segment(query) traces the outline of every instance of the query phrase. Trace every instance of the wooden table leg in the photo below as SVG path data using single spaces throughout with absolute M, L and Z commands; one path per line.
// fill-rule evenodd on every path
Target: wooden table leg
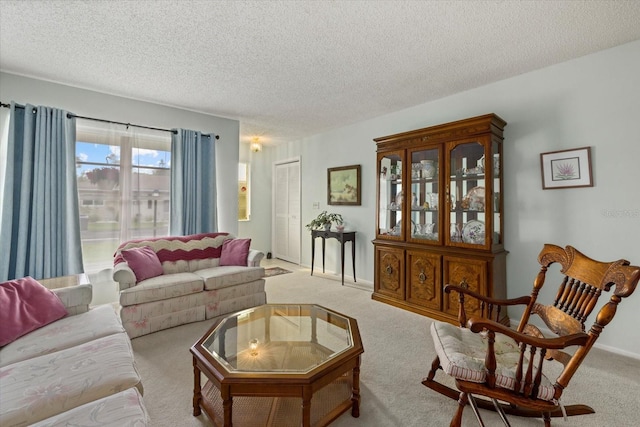
M 232 397 L 230 391 L 230 387 L 228 386 L 221 385 L 221 396 L 223 404 L 224 427 L 232 427 L 232 406 L 233 402 Z
M 201 386 L 201 372 L 197 365 L 197 361 L 194 355 L 193 359 L 194 375 L 193 413 L 193 416 L 199 416 L 201 413 L 201 409 L 200 404 L 202 399 Z
M 323 275 L 325 272 L 325 252 L 326 240 L 323 236 L 322 241 L 322 255 Z
M 356 254 L 355 241 L 355 237 L 354 239 L 351 243 L 352 249 L 352 264 L 353 268 L 354 282 L 356 282 L 356 259 L 355 261 Z
M 311 404 L 312 392 L 311 387 L 303 386 L 302 410 L 302 427 L 311 427 Z
M 311 277 L 313 274 L 314 267 L 315 249 L 315 237 L 312 232 L 311 245 L 312 245 L 311 252 L 312 256 L 311 263 Z
M 352 383 L 353 381 L 352 390 L 352 417 L 358 418 L 360 414 L 359 415 L 360 393 L 359 381 L 360 367 L 360 357 L 358 357 L 356 365 L 353 369 L 353 376 Z
M 341 270 L 342 286 L 344 286 L 344 256 L 345 250 L 344 246 L 345 244 L 344 240 L 341 240 Z

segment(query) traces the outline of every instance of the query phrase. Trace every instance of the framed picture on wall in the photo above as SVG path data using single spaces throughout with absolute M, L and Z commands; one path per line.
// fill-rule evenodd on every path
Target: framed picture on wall
M 591 163 L 591 152 L 590 147 L 584 147 L 575 149 L 541 153 L 540 157 L 543 189 L 553 189 L 577 187 L 593 187 Z
M 328 205 L 361 205 L 361 165 L 346 166 L 333 168 L 328 168 L 328 182 L 327 201 Z

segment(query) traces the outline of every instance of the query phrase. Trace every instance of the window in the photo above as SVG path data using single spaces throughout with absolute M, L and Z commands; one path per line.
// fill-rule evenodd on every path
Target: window
M 246 221 L 250 220 L 250 208 L 249 175 L 249 171 L 248 164 L 244 163 L 239 163 L 238 174 L 238 186 L 239 190 L 238 195 L 238 220 L 242 221 Z
M 170 150 L 171 138 L 168 132 L 129 129 L 116 125 L 96 127 L 95 123 L 77 119 L 76 161 L 83 257 L 86 273 L 94 273 L 113 266 L 113 254 L 121 242 L 131 239 L 169 235 L 169 211 L 163 207 L 170 204 Z

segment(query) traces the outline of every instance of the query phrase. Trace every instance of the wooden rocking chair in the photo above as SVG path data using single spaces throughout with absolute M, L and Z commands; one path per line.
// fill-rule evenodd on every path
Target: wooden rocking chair
M 593 260 L 568 245 L 565 249 L 555 245 L 546 244 L 538 256 L 541 268 L 535 280 L 531 295 L 514 299 L 498 300 L 488 298 L 459 286 L 446 285 L 445 293 L 456 291 L 459 295 L 459 327 L 442 322 L 433 322 L 431 330 L 437 354 L 427 378 L 422 381 L 425 386 L 458 401 L 458 408 L 451 421 L 450 426 L 461 426 L 464 407 L 469 403 L 480 425 L 484 426 L 478 407 L 497 411 L 505 425 L 510 426 L 506 414 L 529 417 L 542 417 L 546 427 L 551 425 L 550 418 L 595 413 L 593 409 L 585 405 L 562 406 L 560 399 L 564 390 L 605 327 L 612 319 L 621 300 L 634 292 L 640 278 L 640 267 L 631 265 L 626 259 L 606 263 Z M 545 307 L 537 302 L 538 295 L 544 283 L 548 266 L 558 263 L 564 276 L 553 304 Z M 506 306 L 526 305 L 516 331 L 497 322 Z M 614 288 L 611 298 L 599 311 L 589 330 L 585 333 L 585 322 L 595 306 L 602 291 L 609 291 Z M 553 359 L 565 365 L 559 376 L 554 379 L 545 376 L 544 361 Z M 480 317 L 467 318 L 465 311 L 465 296 L 479 300 Z M 535 313 L 557 337 L 545 338 L 540 330 L 529 322 Z M 433 380 L 439 369 L 455 378 L 456 390 Z M 560 350 L 570 348 L 575 351 L 568 353 Z

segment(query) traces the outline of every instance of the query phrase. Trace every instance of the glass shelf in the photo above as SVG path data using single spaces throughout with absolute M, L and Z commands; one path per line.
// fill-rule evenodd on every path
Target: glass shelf
M 379 188 L 378 203 L 378 234 L 385 236 L 399 237 L 403 237 L 402 222 L 402 218 L 403 190 L 404 190 L 402 177 L 403 171 L 403 156 L 402 152 L 391 152 L 378 157 Z

